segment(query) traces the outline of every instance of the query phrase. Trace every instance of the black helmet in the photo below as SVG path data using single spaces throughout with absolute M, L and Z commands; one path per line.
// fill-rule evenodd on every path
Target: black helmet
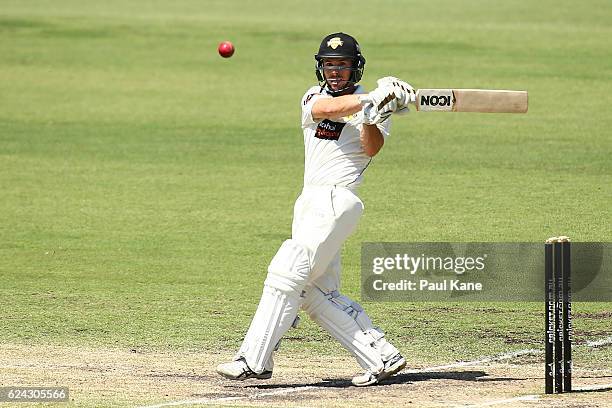
M 355 38 L 342 32 L 328 34 L 322 41 L 318 52 L 315 56 L 316 64 L 316 74 L 321 86 L 327 85 L 325 77 L 323 73 L 323 58 L 347 58 L 353 60 L 353 65 L 351 75 L 349 79 L 349 85 L 343 89 L 337 91 L 333 91 L 327 86 L 332 95 L 342 93 L 352 87 L 361 80 L 363 73 L 366 60 L 361 53 L 359 44 Z

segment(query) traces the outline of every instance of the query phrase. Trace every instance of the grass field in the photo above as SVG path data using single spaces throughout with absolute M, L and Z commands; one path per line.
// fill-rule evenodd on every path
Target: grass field
M 359 250 L 362 241 L 541 241 L 552 235 L 567 234 L 577 241 L 612 241 L 612 161 L 612 58 L 610 51 L 612 4 L 606 1 L 476 1 L 331 3 L 327 2 L 115 1 L 100 2 L 0 0 L 0 348 L 1 385 L 60 383 L 71 387 L 74 406 L 125 406 L 188 399 L 212 381 L 215 363 L 228 359 L 240 343 L 258 301 L 267 265 L 281 242 L 290 235 L 292 207 L 302 184 L 303 143 L 299 120 L 299 98 L 315 81 L 313 56 L 323 35 L 341 30 L 357 36 L 367 60 L 363 84 L 371 89 L 379 77 L 393 74 L 419 87 L 528 89 L 531 105 L 528 115 L 413 114 L 394 120 L 391 137 L 369 168 L 360 194 L 367 207 L 358 231 L 345 244 L 343 263 L 343 290 L 348 296 L 359 298 Z M 365 303 L 365 307 L 416 368 L 540 347 L 543 323 L 541 304 L 439 304 Z M 108 370 L 125 366 L 129 352 L 166 357 L 138 362 L 135 366 L 169 361 L 161 370 L 193 370 L 193 382 L 175 389 L 154 388 L 143 395 L 103 389 L 103 378 L 83 385 L 66 373 L 53 364 L 98 354 Z M 589 347 L 586 342 L 612 336 L 611 303 L 575 304 L 576 367 L 584 370 L 584 381 L 611 383 L 612 347 Z M 279 357 L 292 358 L 279 368 L 299 378 L 298 366 L 311 360 L 323 368 L 342 357 L 347 371 L 322 374 L 307 363 L 304 370 L 319 380 L 333 374 L 345 378 L 359 369 L 332 339 L 305 318 L 303 326 L 289 333 Z M 557 398 L 558 403 L 610 406 L 610 392 Z M 216 54 L 217 43 L 228 38 L 238 47 L 234 57 L 225 61 Z M 341 406 L 352 398 L 348 387 L 340 400 L 313 399 L 305 405 Z M 231 402 L 227 404 L 292 405 L 300 401 L 264 399 Z M 542 376 L 540 355 L 516 368 L 535 367 L 526 377 Z M 470 403 L 470 394 L 461 400 L 421 400 L 420 406 Z M 410 385 L 393 384 L 405 398 L 414 398 Z M 535 378 L 526 392 L 540 393 L 544 380 Z M 361 402 L 376 404 L 377 396 L 364 393 Z M 521 396 L 521 388 L 507 392 Z

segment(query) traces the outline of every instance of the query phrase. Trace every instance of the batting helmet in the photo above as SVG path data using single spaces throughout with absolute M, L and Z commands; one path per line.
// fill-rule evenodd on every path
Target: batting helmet
M 361 53 L 359 44 L 355 38 L 342 32 L 328 34 L 321 42 L 318 53 L 315 55 L 316 65 L 316 76 L 322 86 L 327 84 L 323 71 L 323 58 L 345 58 L 353 60 L 353 65 L 351 69 L 351 74 L 348 86 L 341 90 L 333 91 L 328 87 L 332 94 L 338 94 L 353 86 L 361 80 L 363 74 L 366 61 Z

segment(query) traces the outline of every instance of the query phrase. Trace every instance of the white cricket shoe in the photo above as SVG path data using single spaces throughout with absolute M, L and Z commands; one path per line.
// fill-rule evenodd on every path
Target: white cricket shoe
M 388 378 L 402 370 L 406 365 L 406 360 L 402 355 L 398 353 L 388 361 L 384 362 L 384 367 L 382 372 L 375 374 L 369 371 L 359 376 L 355 376 L 352 380 L 353 385 L 360 387 L 365 386 L 376 384 Z
M 236 380 L 240 381 L 253 378 L 258 379 L 269 379 L 272 375 L 272 371 L 266 370 L 259 374 L 252 371 L 248 366 L 243 358 L 230 362 L 218 365 L 216 369 L 217 373 L 224 377 L 232 380 Z

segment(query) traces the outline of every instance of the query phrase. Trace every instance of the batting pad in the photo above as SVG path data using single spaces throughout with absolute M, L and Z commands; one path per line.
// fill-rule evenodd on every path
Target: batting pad
M 384 332 L 374 326 L 371 320 L 360 305 L 337 291 L 325 294 L 317 287 L 309 286 L 306 291 L 306 295 L 302 307 L 310 317 L 335 338 L 350 352 L 354 355 L 361 366 L 366 370 L 377 373 L 383 370 L 385 361 L 396 355 L 399 351 L 384 338 Z
M 244 357 L 250 369 L 257 373 L 272 369 L 272 354 L 276 345 L 284 334 L 292 325 L 297 315 L 302 299 L 301 294 L 310 273 L 310 261 L 308 249 L 290 239 L 283 243 L 270 263 L 261 299 L 246 336 L 238 353 L 238 357 Z

